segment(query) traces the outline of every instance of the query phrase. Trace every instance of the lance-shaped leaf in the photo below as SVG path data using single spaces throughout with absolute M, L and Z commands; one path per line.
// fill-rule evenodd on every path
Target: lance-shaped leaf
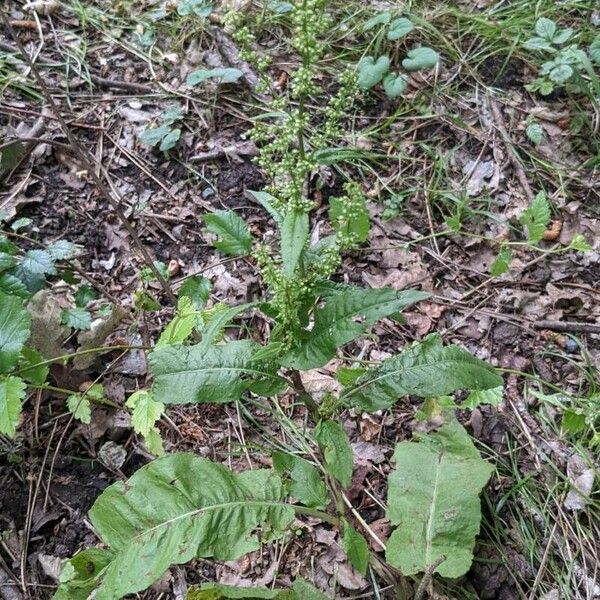
M 31 317 L 20 299 L 0 292 L 0 373 L 9 371 L 17 362 L 21 350 L 26 340 L 29 338 Z
M 306 460 L 297 456 L 283 452 L 274 452 L 272 457 L 275 470 L 281 475 L 287 475 L 291 481 L 289 488 L 290 494 L 296 498 L 303 504 L 309 507 L 320 508 L 326 507 L 329 502 L 328 492 L 319 472 L 316 467 Z
M 445 577 L 456 578 L 467 572 L 472 562 L 475 539 L 480 527 L 481 514 L 479 494 L 491 475 L 492 469 L 479 455 L 468 434 L 458 422 L 453 421 L 433 433 L 423 436 L 420 442 L 400 442 L 396 447 L 393 459 L 396 463 L 396 469 L 389 477 L 387 515 L 393 525 L 399 526 L 393 532 L 387 543 L 386 559 L 393 566 L 397 567 L 405 575 L 412 575 L 424 571 L 445 557 L 434 571 Z
M 378 320 L 395 314 L 430 295 L 426 293 L 412 290 L 398 292 L 387 288 L 373 289 L 344 286 L 330 296 L 323 307 L 316 311 L 313 329 L 305 335 L 284 359 L 284 365 L 294 368 L 306 370 L 322 366 L 335 356 L 337 349 L 360 336 Z
M 233 560 L 261 546 L 255 530 L 262 529 L 262 539 L 272 539 L 282 534 L 294 519 L 294 509 L 284 502 L 284 487 L 279 477 L 271 470 L 256 470 L 236 474 L 221 465 L 188 453 L 179 453 L 158 459 L 139 470 L 126 482 L 119 481 L 106 489 L 96 501 L 89 514 L 95 530 L 110 552 L 107 564 L 94 574 L 95 600 L 115 600 L 147 588 L 160 578 L 170 565 L 185 563 L 196 557 L 213 558 L 217 560 Z
M 326 468 L 329 474 L 339 481 L 345 489 L 351 485 L 353 467 L 353 453 L 347 435 L 339 423 L 329 420 L 319 422 L 315 429 L 314 433 L 324 458 Z
M 166 346 L 149 354 L 149 361 L 154 378 L 153 396 L 155 400 L 164 404 L 201 403 L 210 402 L 223 403 L 239 399 L 243 392 L 255 384 L 271 384 L 275 387 L 279 386 L 281 381 L 270 361 L 263 361 L 258 353 L 262 347 L 248 340 L 230 342 L 223 345 Z
M 416 344 L 399 354 L 383 361 L 379 367 L 368 371 L 357 380 L 355 385 L 342 393 L 346 403 L 366 411 L 373 411 L 389 408 L 403 396 L 412 395 L 423 397 L 445 396 L 461 389 L 478 390 L 486 390 L 496 388 L 502 385 L 502 380 L 491 365 L 474 357 L 467 351 L 457 346 L 443 346 L 439 334 L 428 335 L 422 342 Z
M 287 277 L 291 277 L 294 273 L 299 261 L 300 257 L 308 239 L 309 227 L 309 218 L 307 213 L 302 211 L 292 210 L 286 214 L 281 227 L 281 253 L 283 265 L 283 272 Z

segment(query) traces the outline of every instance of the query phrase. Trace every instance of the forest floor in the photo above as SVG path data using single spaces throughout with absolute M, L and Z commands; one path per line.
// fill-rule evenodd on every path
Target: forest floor
M 457 582 L 435 581 L 431 598 L 600 599 L 600 498 L 594 487 L 600 442 L 600 201 L 598 98 L 570 85 L 545 96 L 524 87 L 535 79 L 543 61 L 524 45 L 541 15 L 573 28 L 582 49 L 590 44 L 600 18 L 595 1 L 463 0 L 453 4 L 419 0 L 403 8 L 418 26 L 419 41 L 439 51 L 442 62 L 433 70 L 413 75 L 404 96 L 392 100 L 377 90 L 363 94 L 347 115 L 346 162 L 322 168 L 315 229 L 325 215 L 327 198 L 339 191 L 348 174 L 359 180 L 370 200 L 371 228 L 368 244 L 346 256 L 338 280 L 371 287 L 416 288 L 431 292 L 431 298 L 405 313 L 405 324 L 384 319 L 349 355 L 376 361 L 433 331 L 504 370 L 506 395 L 498 406 L 478 408 L 463 418 L 483 455 L 497 467 L 483 500 L 484 519 L 472 570 Z M 53 354 L 106 345 L 151 346 L 173 314 L 173 307 L 156 282 L 144 283 L 139 275 L 147 265 L 138 245 L 167 266 L 173 291 L 190 275 L 202 274 L 212 282 L 211 302 L 239 304 L 263 297 L 262 284 L 250 259 L 225 258 L 213 248 L 201 222 L 203 214 L 223 208 L 237 210 L 258 237 L 273 229 L 265 212 L 246 191 L 262 189 L 266 178 L 253 160 L 257 147 L 244 136 L 260 110 L 260 100 L 243 83 L 189 87 L 185 77 L 199 67 L 238 67 L 219 32 L 220 5 L 209 18 L 180 15 L 170 1 L 163 17 L 151 14 L 166 3 L 141 0 L 37 2 L 32 12 L 15 0 L 4 0 L 2 8 L 11 26 L 0 25 L 0 126 L 5 137 L 14 132 L 30 140 L 30 150 L 15 168 L 0 170 L 2 229 L 29 249 L 63 238 L 80 246 L 78 256 L 63 267 L 31 310 L 41 341 Z M 56 585 L 60 560 L 97 541 L 85 514 L 107 484 L 131 474 L 152 457 L 132 431 L 123 403 L 129 394 L 148 385 L 148 371 L 143 350 L 113 351 L 67 366 L 52 366 L 51 379 L 56 389 L 77 390 L 99 380 L 112 406 L 95 406 L 90 424 L 78 423 L 65 408 L 65 394 L 45 390 L 29 395 L 16 439 L 0 438 L 0 598 L 49 598 Z M 304 535 L 229 564 L 202 560 L 175 569 L 137 599 L 183 598 L 188 585 L 217 579 L 224 583 L 268 585 L 302 575 L 341 598 L 383 598 L 386 592 L 347 565 L 335 531 L 310 523 Z M 266 415 L 249 416 L 241 404 L 174 406 L 159 425 L 167 452 L 188 450 L 235 467 L 261 465 L 261 428 L 278 436 L 279 426 Z M 355 452 L 355 472 L 349 496 L 363 517 L 384 539 L 390 530 L 385 517 L 385 480 L 394 444 L 415 431 L 416 401 L 374 415 L 347 412 L 343 421 Z M 361 26 L 388 3 L 329 2 L 337 26 L 330 32 L 321 83 L 326 90 L 342 63 L 355 64 L 373 43 Z M 284 3 L 237 2 L 252 18 L 261 50 L 274 58 L 270 71 L 283 88 L 294 61 Z M 30 54 L 68 125 L 135 230 L 135 240 L 74 156 L 65 133 L 18 49 L 15 34 Z M 70 306 L 81 283 L 95 290 L 86 308 L 106 325 L 89 333 L 64 333 L 56 314 Z M 181 111 L 181 136 L 175 148 L 163 153 L 139 139 L 175 104 Z M 518 219 L 543 190 L 553 211 L 544 239 L 532 244 Z M 331 367 L 312 372 L 304 384 L 316 391 L 336 384 Z M 140 310 L 134 299 L 142 287 L 161 303 L 157 310 Z M 512 250 L 503 274 L 497 259 L 503 247 Z M 106 454 L 114 446 L 126 451 L 114 464 Z M 579 234 L 589 247 L 580 252 L 569 245 Z M 405 50 L 389 44 L 393 61 Z

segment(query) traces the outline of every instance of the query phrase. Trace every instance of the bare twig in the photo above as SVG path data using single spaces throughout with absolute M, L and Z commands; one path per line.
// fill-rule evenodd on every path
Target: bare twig
M 129 234 L 142 255 L 147 265 L 162 287 L 170 302 L 176 305 L 177 300 L 167 281 L 156 266 L 150 254 L 141 241 L 134 227 L 126 217 L 121 207 L 121 199 L 115 191 L 116 199 L 114 198 L 109 189 L 98 175 L 89 156 L 70 129 L 62 115 L 57 104 L 35 65 L 26 51 L 20 40 L 9 23 L 5 10 L 1 10 L 0 14 L 2 21 L 28 65 L 41 90 L 42 94 L 50 106 L 71 146 L 74 153 L 100 193 L 107 201 Z
M 434 573 L 437 568 L 448 558 L 444 555 L 442 555 L 431 565 L 427 569 L 427 570 L 423 576 L 415 593 L 414 600 L 421 600 L 425 597 L 426 589 L 431 581 Z
M 546 329 L 561 332 L 572 332 L 581 333 L 600 334 L 600 324 L 565 321 L 539 320 L 541 321 L 534 321 L 532 324 L 535 329 Z

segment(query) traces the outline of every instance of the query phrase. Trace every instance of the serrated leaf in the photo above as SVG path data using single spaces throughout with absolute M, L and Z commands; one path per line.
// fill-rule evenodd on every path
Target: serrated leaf
M 386 561 L 407 576 L 426 571 L 444 555 L 446 559 L 434 570 L 443 577 L 456 578 L 467 572 L 472 562 L 475 539 L 480 527 L 481 513 L 479 494 L 491 475 L 492 469 L 479 455 L 467 432 L 458 422 L 453 421 L 438 430 L 420 438 L 420 442 L 401 442 L 397 444 L 393 458 L 397 468 L 390 474 L 388 482 L 388 505 L 387 516 L 396 528 L 387 542 Z
M 24 217 L 17 219 L 11 224 L 11 228 L 14 232 L 18 232 L 20 230 L 25 228 L 30 225 L 33 221 L 29 218 L 27 217 Z
M 540 17 L 536 22 L 535 27 L 535 31 L 537 35 L 551 42 L 556 32 L 556 26 L 555 22 L 545 17 Z
M 192 587 L 187 594 L 185 600 L 227 600 L 231 599 L 240 600 L 253 600 L 258 599 L 281 600 L 328 600 L 328 598 L 313 586 L 301 578 L 297 578 L 293 583 L 291 589 L 286 589 L 274 590 L 266 588 L 253 588 L 230 586 L 217 583 L 210 583 Z
M 536 50 L 552 50 L 552 44 L 547 40 L 543 38 L 539 37 L 534 37 L 525 41 L 524 45 L 527 49 Z
M 44 359 L 40 352 L 32 348 L 24 347 L 21 352 L 21 355 L 19 361 L 19 373 L 25 381 L 32 384 L 39 385 L 44 384 L 49 372 L 49 364 L 39 364 L 44 362 Z
M 198 321 L 198 312 L 192 303 L 188 296 L 184 296 L 179 299 L 176 313 L 173 318 L 165 328 L 157 341 L 155 348 L 156 349 L 170 345 L 180 344 L 187 340 L 192 333 Z
M 368 371 L 358 379 L 354 387 L 347 389 L 342 396 L 347 404 L 359 407 L 363 410 L 371 412 L 382 409 L 387 409 L 404 396 L 413 395 L 425 398 L 449 395 L 460 389 L 483 390 L 494 388 L 502 385 L 502 379 L 489 364 L 472 356 L 469 352 L 457 346 L 443 346 L 439 334 L 431 334 L 421 342 L 413 345 L 399 354 L 383 361 L 380 366 Z
M 261 206 L 268 212 L 278 225 L 281 225 L 283 222 L 283 217 L 280 211 L 275 208 L 276 200 L 272 195 L 266 192 L 260 191 L 256 191 L 248 190 L 248 193 L 252 195 Z
M 367 370 L 366 368 L 352 368 L 340 367 L 336 373 L 336 378 L 343 386 L 347 387 L 355 384 L 359 377 L 363 375 Z
M 549 222 L 551 216 L 549 203 L 544 192 L 540 191 L 535 197 L 529 207 L 523 212 L 519 218 L 519 222 L 527 228 L 528 236 L 528 241 L 535 243 L 541 240 Z
M 21 268 L 26 271 L 33 274 L 38 275 L 55 274 L 56 270 L 54 264 L 55 260 L 50 253 L 44 250 L 30 250 L 25 253 L 21 263 Z
M 353 455 L 351 447 L 346 434 L 340 425 L 334 421 L 328 420 L 326 421 L 320 421 L 316 427 L 314 433 L 324 458 L 326 468 L 329 474 L 339 481 L 344 488 L 348 488 L 351 483 L 353 467 Z
M 175 128 L 170 130 L 168 134 L 162 139 L 158 150 L 165 152 L 173 148 L 177 143 L 181 136 L 181 129 Z
M 59 240 L 52 243 L 47 246 L 47 251 L 54 260 L 65 260 L 71 258 L 76 255 L 78 250 L 77 246 L 73 243 L 66 240 Z
M 392 15 L 389 11 L 385 11 L 374 16 L 367 20 L 363 26 L 363 31 L 367 31 L 379 25 L 383 25 L 389 23 Z
M 403 17 L 395 19 L 390 23 L 387 35 L 387 40 L 394 41 L 400 39 L 405 36 L 413 30 L 414 26 L 410 19 Z
M 574 410 L 565 410 L 561 423 L 561 426 L 563 430 L 569 433 L 574 434 L 580 433 L 585 427 L 586 419 L 586 415 Z
M 255 530 L 262 528 L 263 536 L 272 539 L 282 533 L 294 519 L 294 510 L 284 503 L 285 492 L 281 479 L 271 470 L 256 470 L 235 474 L 221 465 L 188 453 L 181 453 L 164 456 L 141 468 L 126 482 L 118 482 L 108 487 L 96 501 L 89 514 L 96 533 L 112 554 L 108 565 L 97 574 L 95 600 L 115 600 L 145 589 L 159 579 L 170 565 L 186 563 L 196 557 L 211 557 L 217 560 L 234 560 L 260 546 Z
M 14 437 L 21 413 L 22 402 L 25 397 L 26 383 L 19 377 L 9 376 L 0 379 L 0 432 L 10 438 Z
M 63 310 L 61 314 L 61 322 L 69 327 L 79 330 L 87 330 L 91 329 L 92 321 L 91 313 L 86 309 L 78 307 Z
M 160 432 L 157 427 L 153 427 L 144 438 L 145 443 L 147 448 L 150 453 L 156 456 L 163 456 L 165 453 L 163 444 L 163 440 L 161 436 Z
M 170 125 L 162 125 L 159 127 L 153 128 L 149 128 L 145 129 L 142 133 L 140 137 L 140 141 L 144 144 L 150 146 L 154 146 L 158 144 L 162 141 L 164 137 L 168 135 L 171 130 Z
M 288 278 L 294 275 L 297 266 L 304 248 L 308 240 L 309 226 L 309 217 L 307 213 L 303 211 L 290 210 L 286 215 L 281 226 L 281 252 L 283 267 L 283 273 Z
M 0 373 L 4 373 L 10 371 L 16 364 L 21 351 L 30 334 L 31 317 L 28 311 L 24 308 L 20 299 L 0 292 Z
M 76 419 L 85 424 L 89 424 L 91 421 L 91 405 L 88 397 L 81 394 L 73 394 L 67 397 L 67 405 L 69 412 L 71 412 Z
M 252 238 L 245 223 L 242 218 L 232 211 L 217 211 L 203 217 L 205 223 L 208 231 L 217 235 L 220 239 L 213 243 L 214 247 L 226 254 L 236 256 L 243 256 L 249 254 L 252 244 Z
M 408 71 L 414 71 L 433 68 L 438 63 L 439 59 L 439 54 L 431 48 L 425 47 L 420 47 L 412 50 L 407 53 L 407 57 L 402 62 L 403 67 Z
M 539 145 L 543 141 L 544 133 L 543 127 L 536 121 L 531 121 L 527 126 L 526 130 L 526 134 L 529 140 L 535 145 Z
M 357 66 L 358 74 L 358 87 L 364 90 L 367 90 L 373 87 L 382 81 L 384 75 L 388 72 L 390 64 L 390 59 L 386 56 L 381 56 L 375 61 L 374 57 L 370 56 L 364 56 L 359 62 Z
M 75 302 L 77 307 L 81 308 L 85 308 L 88 304 L 96 298 L 96 292 L 91 286 L 87 285 L 82 285 L 78 287 L 78 288 L 74 296 Z
M 397 291 L 388 288 L 372 289 L 347 286 L 328 298 L 324 306 L 315 311 L 314 326 L 310 332 L 306 332 L 305 336 L 297 341 L 296 345 L 284 358 L 284 365 L 297 369 L 306 370 L 322 366 L 335 356 L 337 349 L 360 336 L 378 320 L 396 314 L 411 305 L 430 296 L 429 294 L 415 290 Z
M 232 83 L 238 81 L 243 76 L 243 72 L 239 69 L 235 68 L 215 68 L 213 69 L 203 69 L 197 70 L 189 74 L 186 80 L 186 84 L 189 86 L 194 86 L 210 79 L 216 79 L 220 83 Z
M 274 367 L 262 364 L 254 357 L 260 346 L 247 340 L 230 342 L 219 346 L 208 346 L 203 343 L 191 346 L 168 346 L 152 352 L 148 358 L 154 378 L 153 396 L 156 400 L 165 404 L 198 403 L 210 402 L 223 403 L 238 400 L 243 392 L 259 381 L 267 381 L 275 385 L 281 382 Z
M 398 97 L 402 95 L 406 89 L 408 85 L 408 78 L 402 74 L 390 73 L 386 75 L 383 81 L 383 86 L 386 93 L 390 98 L 394 98 Z
M 156 423 L 164 413 L 165 405 L 154 400 L 151 393 L 146 390 L 138 390 L 131 395 L 126 402 L 126 406 L 132 410 L 132 425 L 135 432 L 145 437 L 149 436 Z
M 212 288 L 212 284 L 207 278 L 198 275 L 187 278 L 178 290 L 178 298 L 188 297 L 196 309 L 199 309 L 203 307 L 209 299 Z
M 498 277 L 505 273 L 509 270 L 512 259 L 512 249 L 508 246 L 502 246 L 499 253 L 494 261 L 490 266 L 490 274 L 494 277 Z
M 594 39 L 589 47 L 589 53 L 591 61 L 596 64 L 600 64 L 600 33 Z
M 570 28 L 565 28 L 556 33 L 551 41 L 555 44 L 562 44 L 569 40 L 573 36 L 574 30 Z
M 560 64 L 555 67 L 551 69 L 548 75 L 550 79 L 554 82 L 558 84 L 562 84 L 569 80 L 574 74 L 574 69 L 570 65 L 564 64 Z
M 588 243 L 582 234 L 576 234 L 571 241 L 568 248 L 578 251 L 585 252 L 589 252 L 593 250 L 592 246 Z
M 15 257 L 9 254 L 4 252 L 0 252 L 0 272 L 2 272 L 10 269 L 17 264 Z
M 289 477 L 291 481 L 288 492 L 306 506 L 314 508 L 325 508 L 329 502 L 328 492 L 319 472 L 311 463 L 300 457 L 290 454 L 282 452 L 274 452 L 272 457 L 273 461 L 273 466 L 278 474 Z
M 8 273 L 3 273 L 0 277 L 0 293 L 11 296 L 16 296 L 20 298 L 29 298 L 30 293 L 24 283 L 17 277 Z
M 343 538 L 342 536 L 342 548 L 355 569 L 364 576 L 367 570 L 369 557 L 369 549 L 368 544 L 364 537 L 359 533 L 343 518 L 342 523 Z

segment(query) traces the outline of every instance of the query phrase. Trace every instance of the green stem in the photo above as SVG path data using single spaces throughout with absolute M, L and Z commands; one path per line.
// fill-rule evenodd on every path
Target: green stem
M 45 391 L 49 391 L 61 394 L 68 396 L 73 395 L 82 395 L 82 398 L 87 396 L 87 391 L 82 393 L 77 391 L 50 385 L 46 384 L 36 385 L 38 384 L 29 384 L 28 387 L 34 389 Z M 87 398 L 96 404 L 109 406 L 116 409 L 121 409 L 122 407 L 115 403 L 104 398 L 102 400 L 98 400 Z

